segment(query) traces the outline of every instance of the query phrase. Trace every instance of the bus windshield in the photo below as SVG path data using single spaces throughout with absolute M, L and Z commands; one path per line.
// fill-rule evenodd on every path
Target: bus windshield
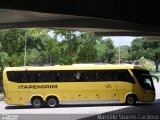
M 151 76 L 149 72 L 150 71 L 138 70 L 133 70 L 133 72 L 139 83 L 142 88 L 150 90 L 155 90 L 154 84 Z

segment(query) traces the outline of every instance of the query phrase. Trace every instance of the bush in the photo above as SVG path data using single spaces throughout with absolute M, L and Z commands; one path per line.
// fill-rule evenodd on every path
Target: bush
M 150 60 L 146 59 L 143 57 L 142 56 L 139 60 L 140 64 L 142 67 L 146 68 L 146 69 L 151 71 L 154 64 L 154 62 Z

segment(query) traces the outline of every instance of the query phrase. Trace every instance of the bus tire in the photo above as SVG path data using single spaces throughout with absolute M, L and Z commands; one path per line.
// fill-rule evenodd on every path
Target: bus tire
M 134 95 L 128 95 L 126 98 L 126 104 L 129 105 L 135 105 L 137 100 L 137 97 Z
M 59 103 L 57 98 L 55 97 L 48 97 L 46 101 L 46 105 L 51 108 L 52 108 L 56 107 Z
M 41 97 L 33 97 L 31 101 L 31 104 L 33 108 L 39 108 L 43 106 L 43 101 Z

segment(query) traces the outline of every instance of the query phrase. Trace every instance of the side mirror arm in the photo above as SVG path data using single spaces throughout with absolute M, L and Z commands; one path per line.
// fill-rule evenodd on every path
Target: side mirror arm
M 157 82 L 159 82 L 159 78 L 157 76 L 153 75 L 150 76 L 153 77 L 157 79 Z
M 142 75 L 154 77 L 156 80 L 157 78 L 157 82 L 159 82 L 159 78 L 157 76 L 148 74 L 144 74 Z

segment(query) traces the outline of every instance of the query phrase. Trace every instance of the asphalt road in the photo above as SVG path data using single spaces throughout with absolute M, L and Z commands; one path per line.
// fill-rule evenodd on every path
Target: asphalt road
M 89 119 L 87 120 L 100 119 L 106 120 L 109 119 L 139 119 L 143 120 L 150 119 L 160 119 L 160 83 L 155 83 L 156 91 L 156 101 L 152 103 L 139 103 L 135 106 L 127 106 L 123 104 L 95 104 L 67 105 L 61 105 L 57 108 L 47 108 L 45 107 L 37 109 L 33 108 L 29 106 L 10 106 L 6 104 L 2 101 L 0 101 L 0 119 L 5 120 L 71 120 L 80 119 L 84 120 Z

